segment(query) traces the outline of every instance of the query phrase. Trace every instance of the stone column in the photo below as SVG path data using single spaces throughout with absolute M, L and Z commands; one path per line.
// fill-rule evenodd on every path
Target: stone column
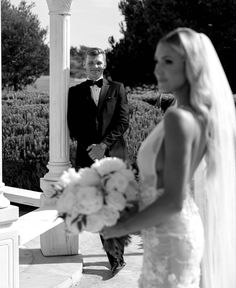
M 50 18 L 50 96 L 49 101 L 50 105 L 49 114 L 49 155 L 48 172 L 44 177 L 40 179 L 40 184 L 41 188 L 44 192 L 41 199 L 41 205 L 42 207 L 53 204 L 53 202 L 49 197 L 52 185 L 54 183 L 58 180 L 64 170 L 66 170 L 70 167 L 69 156 L 69 138 L 66 118 L 67 110 L 67 97 L 69 85 L 70 55 L 70 7 L 73 0 L 47 0 Z M 78 254 L 78 237 L 68 237 L 64 231 L 64 223 L 41 235 L 41 247 L 42 253 L 46 256 Z
M 10 201 L 3 195 L 2 187 L 4 187 L 4 184 L 2 180 L 2 163 L 3 165 L 2 158 L 2 63 L 1 48 L 1 44 L 0 47 L 0 209 L 3 208 L 7 207 L 10 205 Z M 1 10 L 0 12 L 0 24 L 1 22 Z M 0 34 L 0 44 L 1 42 L 1 32 Z

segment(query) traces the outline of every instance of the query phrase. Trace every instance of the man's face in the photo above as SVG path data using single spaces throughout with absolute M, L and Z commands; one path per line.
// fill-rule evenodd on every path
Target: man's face
M 98 55 L 92 56 L 91 55 L 87 55 L 85 63 L 85 67 L 87 75 L 88 78 L 92 80 L 96 80 L 102 76 L 103 74 L 103 72 L 106 67 L 106 64 L 103 53 Z

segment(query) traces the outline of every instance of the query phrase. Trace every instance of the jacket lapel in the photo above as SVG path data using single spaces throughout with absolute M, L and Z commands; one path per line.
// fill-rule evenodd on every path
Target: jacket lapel
M 107 80 L 105 78 L 103 81 L 103 87 L 102 85 L 99 97 L 98 108 L 98 113 L 100 112 L 106 98 L 109 87 L 109 84 Z
M 86 101 L 88 101 L 92 107 L 95 107 L 97 109 L 96 103 L 95 105 L 93 98 L 92 100 L 92 96 L 90 86 L 89 86 L 86 84 L 85 83 L 84 89 L 84 93 Z

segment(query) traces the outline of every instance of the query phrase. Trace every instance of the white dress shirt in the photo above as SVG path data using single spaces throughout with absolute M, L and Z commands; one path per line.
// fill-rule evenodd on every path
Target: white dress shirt
M 101 88 L 96 85 L 92 85 L 91 87 L 90 85 L 91 94 L 94 101 L 97 106 L 98 106 L 100 92 L 101 90 Z M 103 79 L 103 77 L 100 77 L 100 78 L 95 81 L 97 81 L 101 79 Z

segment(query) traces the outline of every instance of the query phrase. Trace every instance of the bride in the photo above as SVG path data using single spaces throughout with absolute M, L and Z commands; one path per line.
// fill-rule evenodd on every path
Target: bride
M 104 238 L 113 238 L 142 230 L 144 249 L 143 265 L 139 283 L 142 288 L 231 288 L 236 287 L 236 198 L 235 144 L 236 128 L 235 110 L 232 93 L 219 59 L 211 42 L 207 36 L 187 28 L 178 28 L 160 40 L 156 48 L 155 57 L 156 62 L 155 73 L 160 91 L 173 93 L 177 101 L 177 106 L 168 109 L 163 119 L 141 145 L 138 155 L 138 162 L 142 186 L 139 212 L 113 227 L 104 229 L 103 234 Z

